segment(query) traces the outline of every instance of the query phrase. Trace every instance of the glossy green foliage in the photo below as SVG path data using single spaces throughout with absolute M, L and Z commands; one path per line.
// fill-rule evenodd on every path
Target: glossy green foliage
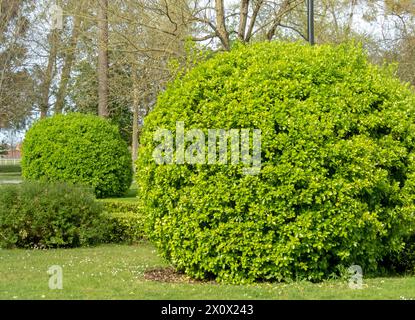
M 222 53 L 195 68 L 185 76 L 177 80 L 160 96 L 156 107 L 146 119 L 138 161 L 137 181 L 139 198 L 148 218 L 149 234 L 163 255 L 179 269 L 196 278 L 214 278 L 220 281 L 237 283 L 264 280 L 303 279 L 321 280 L 352 264 L 360 265 L 365 273 L 374 271 L 384 256 L 403 247 L 403 239 L 414 227 L 415 165 L 414 143 L 415 133 L 415 97 L 410 88 L 393 77 L 391 71 L 371 65 L 361 49 L 352 45 L 312 47 L 300 44 L 272 42 L 238 47 L 228 53 Z M 262 130 L 262 167 L 259 175 L 244 175 L 242 165 L 175 164 L 157 165 L 151 155 L 157 144 L 152 137 L 158 128 L 170 129 L 174 133 L 177 121 L 183 121 L 186 128 L 214 129 L 249 128 Z
M 65 115 L 58 115 L 38 121 L 27 133 L 23 145 L 22 173 L 25 179 L 35 180 L 62 181 L 83 184 L 92 187 L 98 197 L 122 196 L 130 186 L 132 179 L 132 170 L 131 157 L 126 144 L 121 137 L 116 126 L 112 125 L 106 120 L 95 116 L 76 113 Z

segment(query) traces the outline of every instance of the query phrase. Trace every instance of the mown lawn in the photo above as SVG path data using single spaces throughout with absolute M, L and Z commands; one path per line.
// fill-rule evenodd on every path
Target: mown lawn
M 0 172 L 0 183 L 16 183 L 21 181 L 21 174 L 17 172 Z
M 336 280 L 328 281 L 318 284 L 304 282 L 246 285 L 227 285 L 212 283 L 187 283 L 185 279 L 180 282 L 164 282 L 148 280 L 144 277 L 144 271 L 167 266 L 157 255 L 152 245 L 145 242 L 133 246 L 123 245 L 105 245 L 89 248 L 45 250 L 0 250 L 0 299 L 184 299 L 341 299 L 415 299 L 415 277 L 407 277 L 364 279 L 364 288 L 360 290 L 350 289 L 347 282 Z M 48 288 L 49 276 L 46 271 L 53 265 L 60 265 L 63 270 L 63 290 L 52 290 Z
M 347 281 L 333 280 L 317 284 L 306 282 L 282 283 L 270 283 L 251 285 L 227 285 L 212 283 L 190 283 L 184 279 L 179 282 L 167 282 L 147 280 L 144 272 L 154 269 L 167 268 L 167 264 L 159 257 L 151 244 L 144 242 L 136 245 L 105 245 L 88 248 L 45 250 L 0 250 L 0 299 L 176 299 L 180 300 L 195 299 L 233 299 L 237 300 L 252 299 L 415 299 L 415 277 L 407 277 L 364 279 L 363 290 L 353 290 L 349 288 Z M 60 265 L 63 270 L 63 290 L 52 290 L 48 288 L 49 278 L 47 271 L 51 265 Z M 134 183 L 124 198 L 112 199 L 105 199 L 102 201 L 136 201 L 136 187 Z M 0 180 L 20 180 L 20 173 L 0 173 Z

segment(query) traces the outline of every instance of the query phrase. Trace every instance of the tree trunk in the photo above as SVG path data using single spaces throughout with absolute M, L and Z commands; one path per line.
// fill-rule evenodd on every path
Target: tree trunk
M 229 51 L 230 47 L 229 34 L 226 28 L 225 19 L 224 1 L 222 0 L 215 0 L 216 22 L 217 34 L 220 39 L 225 50 Z
M 249 42 L 252 36 L 253 31 L 258 15 L 264 1 L 265 0 L 258 0 L 253 10 L 253 11 L 252 15 L 250 19 L 250 23 L 247 31 L 245 37 L 245 42 Z
M 108 0 L 99 0 L 98 15 L 98 115 L 102 117 L 108 117 L 109 113 L 108 108 L 108 21 L 107 17 L 108 9 Z
M 283 18 L 284 14 L 286 14 L 291 8 L 292 1 L 290 0 L 284 0 L 282 3 L 280 8 L 277 14 L 276 15 L 271 27 L 267 33 L 267 40 L 271 41 L 273 37 L 275 34 L 276 30 L 281 23 L 281 22 Z
M 139 116 L 139 105 L 134 102 L 133 111 L 133 123 L 132 142 L 132 154 L 133 166 L 137 159 L 138 151 L 139 130 L 139 124 L 138 126 Z
M 132 139 L 132 155 L 133 167 L 135 171 L 135 165 L 134 165 L 137 158 L 138 150 L 138 139 L 139 127 L 138 123 L 139 119 L 139 91 L 137 75 L 137 71 L 135 67 L 133 67 L 133 87 L 134 85 L 133 94 L 133 118 Z
M 53 76 L 54 69 L 56 60 L 58 43 L 58 31 L 55 29 L 53 29 L 50 34 L 49 37 L 50 48 L 47 66 L 44 77 L 41 94 L 40 109 L 41 114 L 40 115 L 41 118 L 45 118 L 49 109 L 49 99 L 50 87 Z
M 240 13 L 240 19 L 238 31 L 238 36 L 239 40 L 244 41 L 245 41 L 245 32 L 247 23 L 248 13 L 249 4 L 249 0 L 241 0 Z
M 66 53 L 59 86 L 56 99 L 55 107 L 54 109 L 56 114 L 62 113 L 64 105 L 64 100 L 67 92 L 67 88 L 74 59 L 80 30 L 81 22 L 80 14 L 82 11 L 82 1 L 75 13 L 74 19 L 74 23 L 69 46 Z

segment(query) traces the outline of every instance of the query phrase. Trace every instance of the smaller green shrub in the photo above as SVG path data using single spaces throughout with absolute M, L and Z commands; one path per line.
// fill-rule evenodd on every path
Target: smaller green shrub
M 86 185 L 92 187 L 97 197 L 104 198 L 122 196 L 130 187 L 132 180 L 132 166 L 131 155 L 127 145 L 119 133 L 119 129 L 107 120 L 97 116 L 75 113 L 64 115 L 57 115 L 37 121 L 27 132 L 22 147 L 23 156 L 22 161 L 22 174 L 24 179 L 33 180 L 60 181 Z
M 116 243 L 133 243 L 143 239 L 144 238 L 144 234 L 142 226 L 143 224 L 143 217 L 133 212 L 112 212 L 110 213 L 104 213 L 103 217 L 107 223 L 108 232 L 106 238 L 105 236 L 107 242 Z
M 102 204 L 96 201 L 93 190 L 69 184 L 61 183 L 27 182 L 17 185 L 0 186 L 0 248 L 20 247 L 25 248 L 38 247 L 42 248 L 65 247 L 74 247 L 98 243 L 102 237 Z
M 0 173 L 17 173 L 21 172 L 21 166 L 19 165 L 0 165 Z
M 123 202 L 115 200 L 103 202 L 105 206 L 105 211 L 103 215 L 105 227 L 105 241 L 113 243 L 133 243 L 141 240 L 145 238 L 144 225 L 144 218 L 137 203 L 129 202 Z

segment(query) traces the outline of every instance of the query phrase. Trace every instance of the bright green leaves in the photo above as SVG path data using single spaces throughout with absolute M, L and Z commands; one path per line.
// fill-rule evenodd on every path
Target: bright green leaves
M 235 50 L 217 55 L 173 83 L 159 98 L 156 108 L 147 117 L 141 140 L 137 177 L 141 205 L 148 214 L 147 225 L 151 238 L 167 258 L 180 269 L 197 278 L 214 278 L 220 281 L 241 283 L 259 280 L 303 279 L 320 280 L 339 270 L 339 265 L 359 264 L 366 273 L 375 269 L 388 252 L 400 249 L 405 235 L 414 230 L 415 164 L 414 160 L 415 116 L 415 96 L 408 88 L 392 77 L 391 72 L 370 65 L 361 49 L 351 45 L 310 47 L 299 44 L 272 42 L 239 47 Z M 177 121 L 183 121 L 187 128 L 213 129 L 254 128 L 262 130 L 262 169 L 258 176 L 244 176 L 232 165 L 156 165 L 150 154 L 154 148 L 153 134 L 159 127 L 174 131 Z
M 116 127 L 112 125 L 107 121 L 96 116 L 73 113 L 66 115 L 60 115 L 38 121 L 27 133 L 23 145 L 22 173 L 25 179 L 34 180 L 61 181 L 84 184 L 92 187 L 98 197 L 120 196 L 129 188 L 132 178 L 132 172 L 131 157 L 126 144 L 122 139 Z

